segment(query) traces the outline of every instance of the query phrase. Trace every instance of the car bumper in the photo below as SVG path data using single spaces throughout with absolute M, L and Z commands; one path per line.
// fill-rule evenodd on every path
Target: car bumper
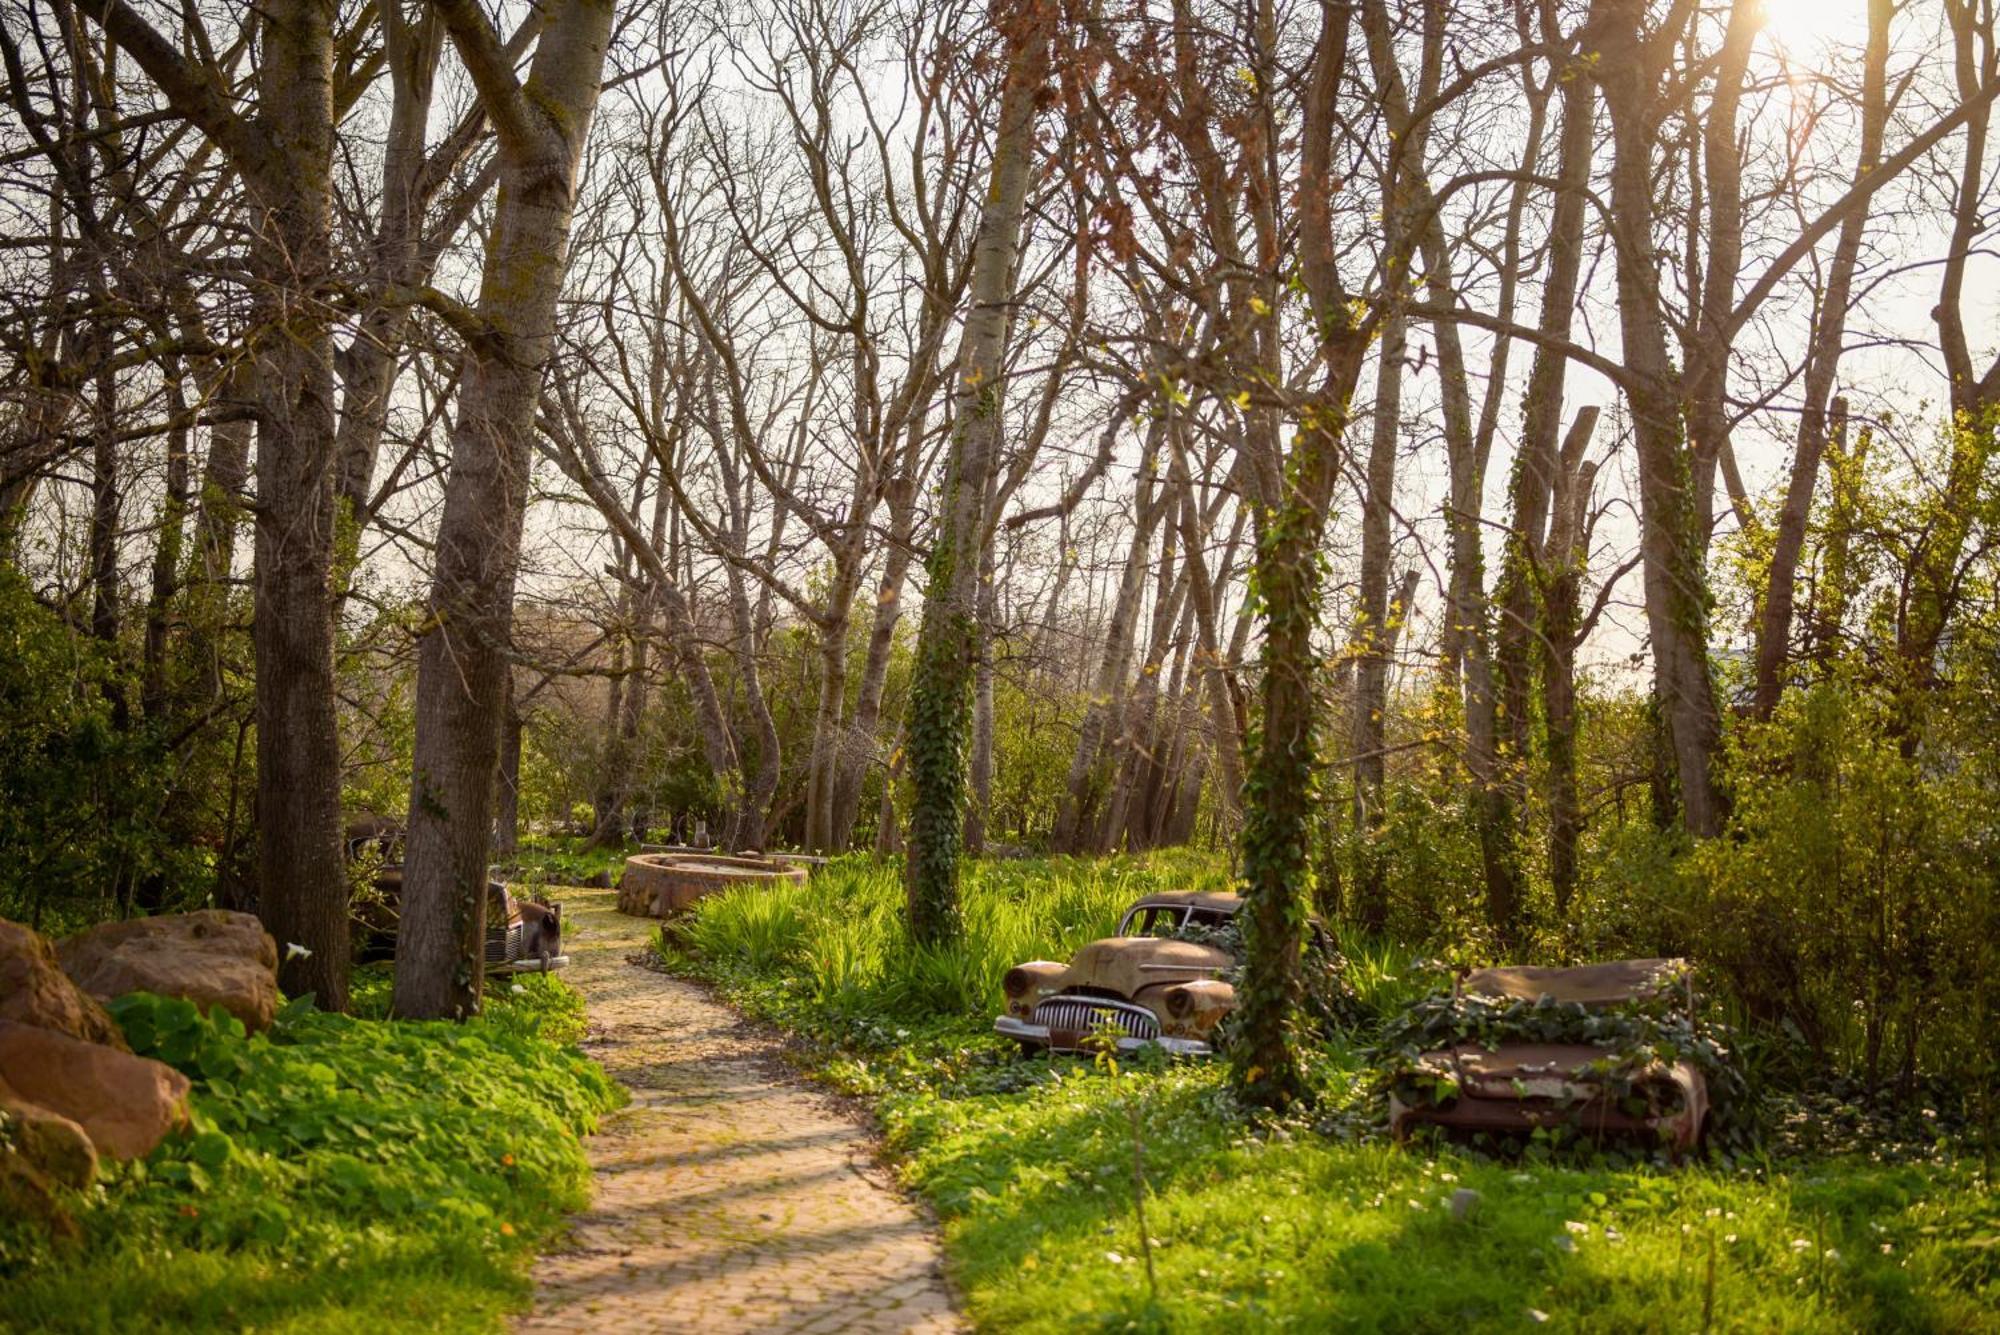
M 568 955 L 558 955 L 545 959 L 533 957 L 486 965 L 485 972 L 490 975 L 508 975 L 524 973 L 550 972 L 568 967 L 570 961 Z
M 1058 1052 L 1074 1052 L 1080 1049 L 1073 1045 L 1059 1045 L 1053 1042 L 1049 1027 L 1002 1014 L 994 1021 L 995 1032 L 1005 1037 Z M 1118 1051 L 1134 1051 L 1148 1047 L 1157 1047 L 1175 1055 L 1193 1057 L 1213 1056 L 1213 1048 L 1206 1041 L 1162 1035 L 1152 1039 L 1125 1036 L 1118 1039 L 1116 1044 Z

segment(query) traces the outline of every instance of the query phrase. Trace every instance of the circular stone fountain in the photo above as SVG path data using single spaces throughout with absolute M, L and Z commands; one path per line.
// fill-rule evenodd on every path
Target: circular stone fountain
M 671 853 L 644 853 L 628 858 L 618 889 L 618 910 L 632 916 L 663 917 L 685 910 L 703 896 L 738 887 L 807 883 L 808 868 L 757 855 L 735 856 L 716 853 Z

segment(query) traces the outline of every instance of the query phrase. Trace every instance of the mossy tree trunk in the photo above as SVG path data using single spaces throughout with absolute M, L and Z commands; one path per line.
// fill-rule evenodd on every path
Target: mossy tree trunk
M 1304 107 L 1298 196 L 1300 276 L 1309 303 L 1322 371 L 1318 392 L 1299 408 L 1290 450 L 1258 461 L 1265 479 L 1253 577 L 1262 612 L 1260 712 L 1252 732 L 1244 795 L 1243 866 L 1245 965 L 1231 1059 L 1238 1097 L 1265 1109 L 1283 1109 L 1305 1098 L 1309 1090 L 1297 1035 L 1304 990 L 1304 950 L 1309 913 L 1315 900 L 1312 843 L 1319 805 L 1318 658 L 1313 642 L 1320 608 L 1323 534 L 1340 468 L 1349 407 L 1371 340 L 1369 325 L 1355 321 L 1356 302 L 1340 279 L 1330 200 L 1322 185 L 1335 177 L 1331 169 L 1351 16 L 1345 7 L 1325 4 Z M 1272 87 L 1269 46 L 1259 86 Z M 1391 267 L 1408 263 L 1406 245 L 1389 258 Z
M 477 1011 L 482 993 L 487 872 L 510 656 L 512 606 L 543 368 L 553 343 L 555 307 L 563 284 L 577 173 L 599 90 L 612 17 L 611 0 L 562 0 L 551 7 L 524 85 L 483 10 L 468 0 L 451 0 L 438 6 L 498 136 L 499 188 L 476 319 L 466 351 L 425 637 L 419 650 L 414 767 L 394 999 L 398 1014 L 416 1018 L 462 1017 Z
M 1012 291 L 1035 143 L 1036 105 L 1047 77 L 1053 12 L 1043 0 L 1019 0 L 999 17 L 1008 53 L 989 186 L 974 244 L 969 310 L 956 365 L 954 436 L 944 474 L 912 681 L 907 730 L 912 791 L 907 836 L 906 884 L 909 928 L 913 939 L 926 945 L 954 939 L 961 930 L 958 878 L 968 777 L 967 754 L 978 643 L 978 598 L 985 527 L 983 510 L 1003 428 L 1003 367 Z

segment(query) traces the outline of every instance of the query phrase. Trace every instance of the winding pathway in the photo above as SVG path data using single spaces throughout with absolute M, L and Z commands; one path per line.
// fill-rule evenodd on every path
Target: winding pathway
M 964 1328 L 952 1309 L 935 1234 L 925 1217 L 883 1177 L 867 1129 L 786 1072 L 775 1042 L 693 984 L 628 962 L 645 944 L 652 922 L 618 915 L 612 891 L 563 889 L 570 982 L 585 995 L 591 1027 L 584 1048 L 633 1093 L 629 1107 L 608 1116 L 587 1145 L 595 1172 L 594 1203 L 574 1219 L 567 1245 L 535 1262 L 536 1306 L 516 1327 L 525 1332 L 895 1332 L 956 1332 Z

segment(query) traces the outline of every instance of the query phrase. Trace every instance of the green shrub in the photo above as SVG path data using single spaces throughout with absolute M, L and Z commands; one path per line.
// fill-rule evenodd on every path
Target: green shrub
M 520 1265 L 567 1211 L 587 1201 L 589 1168 L 577 1139 L 614 1100 L 614 1088 L 595 1064 L 537 1032 L 563 1007 L 552 999 L 461 1025 L 360 1020 L 289 1003 L 268 1035 L 251 1035 L 220 1010 L 203 1017 L 190 1002 L 135 994 L 113 1008 L 135 1051 L 173 1064 L 193 1078 L 193 1127 L 143 1160 L 113 1171 L 78 1207 L 88 1244 L 82 1252 L 52 1251 L 22 1230 L 0 1230 L 8 1319 L 30 1330 L 485 1328 L 526 1293 Z
M 1801 1037 L 1815 1059 L 1875 1086 L 1893 1078 L 1907 1091 L 1921 1074 L 1968 1082 L 1986 1073 L 1991 1057 L 1989 1020 L 2000 898 L 1992 868 L 2000 800 L 1977 766 L 1946 750 L 1924 748 L 1897 731 L 1897 718 L 1875 698 L 1836 682 L 1789 695 L 1771 724 L 1739 726 L 1731 740 L 1736 810 L 1726 836 L 1698 844 L 1688 861 L 1687 894 L 1667 920 L 1673 941 L 1719 970 L 1750 1017 Z

